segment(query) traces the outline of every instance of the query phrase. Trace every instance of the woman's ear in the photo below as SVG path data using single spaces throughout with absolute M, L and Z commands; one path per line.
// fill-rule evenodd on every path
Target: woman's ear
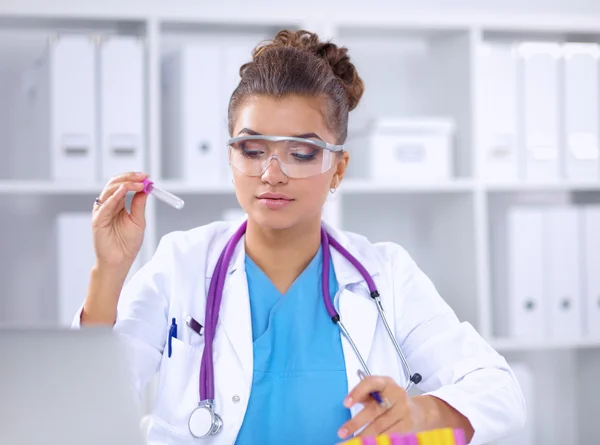
M 348 151 L 342 152 L 337 161 L 335 172 L 334 172 L 330 188 L 338 188 L 342 181 L 344 177 L 346 171 L 350 156 Z

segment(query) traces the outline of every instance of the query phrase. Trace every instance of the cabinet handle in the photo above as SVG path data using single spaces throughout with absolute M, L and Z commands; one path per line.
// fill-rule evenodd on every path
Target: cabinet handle
M 535 309 L 535 302 L 533 299 L 529 299 L 525 301 L 525 305 L 524 305 L 526 310 L 531 311 Z
M 210 149 L 210 144 L 207 142 L 202 142 L 198 147 L 199 151 L 203 153 L 207 153 Z
M 561 304 L 561 308 L 565 310 L 569 310 L 571 307 L 571 302 L 570 298 L 566 297 L 562 299 Z

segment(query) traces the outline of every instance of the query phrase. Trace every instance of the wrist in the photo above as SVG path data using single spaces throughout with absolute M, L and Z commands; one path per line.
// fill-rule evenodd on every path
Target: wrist
M 123 263 L 113 264 L 97 260 L 91 271 L 92 279 L 101 280 L 104 282 L 113 282 L 117 283 L 125 280 L 131 266 L 129 263 Z
M 414 407 L 415 429 L 418 431 L 424 431 L 438 428 L 440 424 L 440 415 L 439 408 L 433 397 L 428 395 L 421 395 L 419 396 L 415 396 L 411 398 Z
M 463 430 L 467 439 L 467 443 L 470 441 L 474 433 L 471 423 L 467 418 L 445 401 L 432 395 L 421 395 L 412 397 L 416 412 L 415 415 L 415 428 L 422 431 L 445 428 L 458 428 Z

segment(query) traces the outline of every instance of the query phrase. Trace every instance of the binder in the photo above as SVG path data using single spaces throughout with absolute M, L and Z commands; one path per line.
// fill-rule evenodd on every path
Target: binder
M 96 262 L 93 240 L 90 212 L 65 212 L 56 216 L 57 276 L 58 292 L 57 306 L 58 322 L 59 326 L 70 327 L 73 317 L 86 298 L 91 272 Z M 142 255 L 138 255 L 125 281 L 126 284 L 141 266 Z
M 543 295 L 544 283 L 543 244 L 545 240 L 542 233 L 543 214 L 540 208 L 515 207 L 508 210 L 507 215 L 507 268 L 508 290 L 507 301 L 508 311 L 505 323 L 505 331 L 509 337 L 530 340 L 540 340 L 544 338 L 544 316 L 546 301 Z
M 50 154 L 50 178 L 59 181 L 95 182 L 96 176 L 97 133 L 96 128 L 96 72 L 95 45 L 91 38 L 85 35 L 72 35 L 66 34 L 50 40 L 42 56 L 37 62 L 37 75 L 34 81 L 33 92 L 33 130 L 40 146 L 48 146 Z
M 599 144 L 599 125 L 600 121 L 599 108 L 600 93 L 598 84 L 600 80 L 598 62 L 600 51 L 600 45 L 593 43 L 566 43 L 563 48 L 564 71 L 565 77 L 564 84 L 565 136 L 563 157 L 565 165 L 565 176 L 571 180 L 584 181 L 588 180 L 592 181 L 600 179 Z
M 580 222 L 578 210 L 573 207 L 563 206 L 565 207 L 552 207 L 544 210 L 544 244 L 546 248 L 544 272 L 545 280 L 544 298 L 548 298 L 549 308 L 546 329 L 547 337 L 561 340 L 581 338 L 582 332 L 582 316 L 580 278 L 581 263 L 579 238 Z
M 587 206 L 582 211 L 582 232 L 581 243 L 583 255 L 584 287 L 584 311 L 586 319 L 584 323 L 586 336 L 596 338 L 600 338 L 600 206 Z
M 162 156 L 164 177 L 171 179 L 178 179 L 193 184 L 215 183 L 221 181 L 221 160 L 227 158 L 225 148 L 220 139 L 220 105 L 219 86 L 221 82 L 220 54 L 218 46 L 198 43 L 188 45 L 165 58 L 162 68 L 163 79 L 162 86 L 163 105 L 162 110 L 163 133 Z
M 115 175 L 131 171 L 144 171 L 145 134 L 144 129 L 144 46 L 142 41 L 134 36 L 111 36 L 99 46 L 100 87 L 99 92 L 100 122 L 101 180 L 106 180 Z
M 523 139 L 522 164 L 524 180 L 535 182 L 556 182 L 559 178 L 559 134 L 560 123 L 559 102 L 559 63 L 561 51 L 559 44 L 549 43 L 525 43 L 520 46 L 520 57 L 522 62 L 524 135 Z
M 518 162 L 517 158 L 518 148 L 518 96 L 519 66 L 517 53 L 513 45 L 498 43 L 483 43 L 479 51 L 478 60 L 479 64 L 478 81 L 480 85 L 480 95 L 481 99 L 479 105 L 482 147 L 480 154 L 480 176 L 489 181 L 509 181 L 518 179 Z

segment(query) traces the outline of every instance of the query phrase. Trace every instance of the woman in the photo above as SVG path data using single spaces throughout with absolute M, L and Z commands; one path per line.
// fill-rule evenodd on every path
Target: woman
M 112 179 L 101 193 L 92 213 L 97 264 L 92 272 L 88 294 L 75 325 L 112 324 L 128 346 L 135 387 L 139 392 L 157 371 L 161 374 L 149 433 L 150 444 L 208 443 L 213 444 L 330 444 L 357 435 L 418 431 L 444 427 L 462 428 L 471 444 L 488 443 L 511 432 L 524 424 L 525 410 L 522 393 L 507 363 L 466 323 L 461 323 L 403 248 L 391 243 L 372 244 L 360 235 L 338 231 L 321 222 L 321 213 L 327 194 L 340 186 L 349 160 L 348 152 L 340 150 L 347 134 L 348 114 L 359 102 L 364 86 L 344 48 L 322 42 L 312 33 L 281 31 L 273 41 L 257 46 L 251 61 L 240 68 L 241 79 L 229 105 L 230 157 L 237 199 L 249 218 L 240 240 L 231 247 L 232 259 L 215 270 L 221 253 L 240 225 L 219 222 L 163 237 L 153 259 L 122 289 L 124 281 L 143 241 L 146 194 L 142 193 L 145 173 L 129 173 Z M 402 357 L 398 354 L 368 290 L 369 279 L 377 286 L 390 328 L 414 373 L 413 380 L 422 395 L 408 396 Z M 325 298 L 330 300 L 372 375 L 360 380 L 361 360 L 326 309 Z M 223 292 L 220 309 L 205 308 L 212 277 L 223 268 Z M 322 244 L 327 239 L 347 249 L 367 270 L 366 278 L 336 249 Z M 216 434 L 208 434 L 215 416 L 207 409 L 206 398 L 223 423 Z M 211 311 L 219 314 L 213 341 L 210 334 Z M 124 206 L 126 192 L 136 192 L 129 214 Z M 207 378 L 209 365 L 214 362 L 214 378 L 210 384 Z M 322 274 L 329 278 L 329 285 L 322 284 Z M 188 316 L 193 318 L 192 327 L 185 325 Z

